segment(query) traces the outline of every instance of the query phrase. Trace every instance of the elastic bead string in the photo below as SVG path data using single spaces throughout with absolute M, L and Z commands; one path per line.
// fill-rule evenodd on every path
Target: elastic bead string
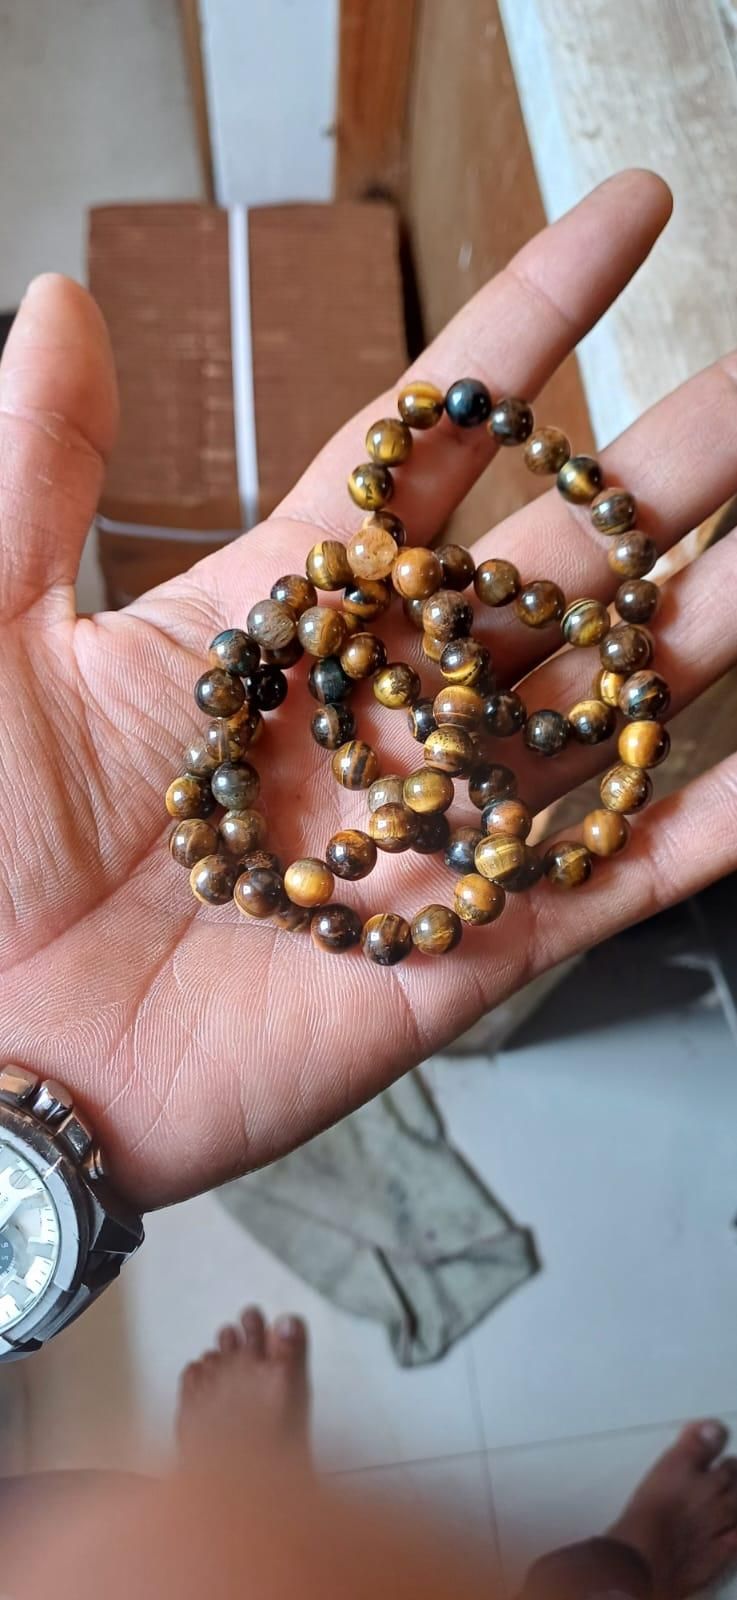
M 359 944 L 377 965 L 394 965 L 415 950 L 434 955 L 454 950 L 466 926 L 491 924 L 502 914 L 507 893 L 527 892 L 543 875 L 555 888 L 574 889 L 589 880 L 595 860 L 624 850 L 630 835 L 628 816 L 644 808 L 653 793 L 649 772 L 666 758 L 671 740 L 661 720 L 671 701 L 668 684 L 652 667 L 653 641 L 647 627 L 659 607 L 659 589 L 647 576 L 658 558 L 654 540 L 636 528 L 636 501 L 626 488 L 604 485 L 601 466 L 592 456 L 573 456 L 568 438 L 555 427 L 535 428 L 530 405 L 514 396 L 495 400 L 479 379 L 460 379 L 444 394 L 431 383 L 416 380 L 400 391 L 397 417 L 379 419 L 366 432 L 366 459 L 347 480 L 351 499 L 367 514 L 348 542 L 321 539 L 307 556 L 305 575 L 285 574 L 249 613 L 245 627 L 222 631 L 210 646 L 209 667 L 195 686 L 195 702 L 212 720 L 185 753 L 184 770 L 168 787 L 165 806 L 175 821 L 169 840 L 172 857 L 189 871 L 192 891 L 206 905 L 234 904 L 244 914 L 295 932 L 310 930 L 318 948 L 339 952 Z M 616 624 L 602 601 L 582 596 L 569 603 L 557 584 L 542 577 L 524 581 L 509 560 L 490 558 L 477 565 L 463 547 L 407 547 L 405 527 L 388 506 L 394 494 L 393 470 L 411 460 L 413 433 L 436 426 L 444 412 L 461 431 L 484 426 L 501 447 L 522 446 L 525 464 L 534 475 L 554 475 L 559 493 L 572 505 L 588 506 L 593 527 L 610 538 L 608 565 L 621 580 L 615 598 Z M 308 687 L 317 704 L 310 724 L 314 740 L 328 755 L 338 784 L 367 793 L 366 827 L 341 829 L 329 840 L 323 858 L 300 858 L 285 868 L 266 847 L 267 821 L 256 808 L 260 780 L 250 758 L 268 715 L 287 697 L 287 674 L 306 654 L 310 659 Z M 593 746 L 613 738 L 620 718 L 616 761 L 600 781 L 601 805 L 583 817 L 583 841 L 557 841 L 541 855 L 526 843 L 534 821 L 509 766 L 483 759 L 483 739 L 521 736 L 527 749 L 544 757 L 557 756 L 571 741 Z M 568 647 L 598 649 L 599 666 L 590 694 L 563 713 L 553 708 L 528 712 L 516 691 L 497 689 L 489 648 L 474 639 L 471 589 L 482 606 L 509 607 L 522 625 L 535 629 L 557 628 Z M 378 912 L 363 922 L 355 910 L 335 900 L 336 880 L 357 881 L 369 876 L 381 852 L 440 853 L 456 879 L 453 906 L 430 904 L 408 921 L 396 912 Z M 358 735 L 349 699 L 358 683 L 370 680 L 378 703 L 404 712 L 423 759 L 410 774 L 380 776 L 377 752 Z M 438 666 L 445 684 L 433 697 L 425 695 L 419 675 L 406 661 L 390 662 L 372 624 L 399 598 L 409 621 L 421 634 L 424 657 Z M 447 817 L 459 777 L 480 814 L 480 826 L 451 828 Z M 319 605 L 319 593 L 343 592 L 341 609 Z

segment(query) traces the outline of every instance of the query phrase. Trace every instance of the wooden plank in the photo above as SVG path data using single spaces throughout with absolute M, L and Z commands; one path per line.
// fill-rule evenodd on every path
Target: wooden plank
M 415 21 L 415 0 L 341 0 L 336 145 L 335 190 L 337 199 L 362 199 L 376 195 L 395 198 L 400 190 L 404 164 L 406 115 Z
M 203 62 L 199 0 L 179 0 L 182 34 L 190 88 L 205 199 L 211 203 L 214 199 L 214 182 L 207 99 Z

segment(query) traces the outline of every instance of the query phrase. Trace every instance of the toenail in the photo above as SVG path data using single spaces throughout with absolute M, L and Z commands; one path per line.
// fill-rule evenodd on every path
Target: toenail
M 298 1317 L 291 1315 L 285 1315 L 278 1318 L 274 1326 L 277 1338 L 287 1341 L 293 1341 L 302 1340 L 304 1333 L 304 1325 Z
M 702 1424 L 699 1429 L 699 1435 L 704 1444 L 710 1447 L 715 1447 L 721 1444 L 726 1438 L 726 1431 L 723 1425 L 718 1422 L 712 1421 L 707 1421 Z

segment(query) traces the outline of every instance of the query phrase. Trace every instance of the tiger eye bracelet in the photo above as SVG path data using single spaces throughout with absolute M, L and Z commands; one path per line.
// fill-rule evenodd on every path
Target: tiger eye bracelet
M 631 834 L 628 816 L 641 810 L 653 794 L 650 770 L 666 759 L 671 741 L 662 719 L 670 703 L 669 685 L 653 668 L 653 640 L 647 628 L 658 610 L 659 589 L 647 576 L 658 558 L 654 540 L 638 529 L 635 499 L 625 488 L 604 485 L 601 465 L 589 455 L 573 456 L 567 436 L 554 427 L 535 428 L 531 406 L 514 397 L 495 399 L 477 378 L 453 382 L 445 396 L 431 382 L 412 381 L 398 395 L 398 416 L 376 420 L 365 435 L 367 459 L 351 472 L 347 489 L 365 517 L 346 544 L 327 537 L 313 546 L 303 575 L 285 574 L 249 613 L 245 628 L 229 628 L 212 640 L 208 669 L 195 685 L 195 701 L 211 721 L 185 753 L 182 773 L 169 785 L 165 804 L 175 823 L 168 842 L 173 860 L 187 868 L 194 896 L 207 905 L 234 904 L 244 915 L 293 932 L 308 931 L 322 951 L 343 951 L 360 944 L 372 962 L 390 967 L 416 950 L 433 956 L 454 950 L 466 928 L 496 922 L 508 895 L 528 891 L 544 877 L 555 889 L 575 889 L 590 879 L 595 859 L 623 851 Z M 615 624 L 605 603 L 589 596 L 567 601 L 559 585 L 546 578 L 523 579 L 508 558 L 487 558 L 477 567 L 470 552 L 454 544 L 436 550 L 407 544 L 406 528 L 390 509 L 395 469 L 411 460 L 414 432 L 433 429 L 444 415 L 461 431 L 484 426 L 499 447 L 519 446 L 531 474 L 554 476 L 559 493 L 573 506 L 588 507 L 593 527 L 610 539 L 607 563 L 620 582 L 614 600 Z M 269 714 L 287 698 L 289 670 L 309 657 L 308 688 L 317 705 L 310 723 L 313 739 L 329 755 L 335 780 L 346 789 L 367 791 L 365 828 L 345 827 L 330 838 L 321 857 L 299 858 L 286 867 L 267 848 L 267 821 L 256 807 L 261 782 L 250 757 Z M 583 817 L 582 840 L 559 840 L 540 853 L 526 843 L 534 821 L 511 767 L 489 757 L 486 742 L 520 736 L 527 750 L 549 759 L 573 744 L 596 745 L 612 740 L 618 730 L 617 759 L 600 781 L 600 806 Z M 567 710 L 526 708 L 516 690 L 498 687 L 490 650 L 473 637 L 475 614 L 469 590 L 485 608 L 509 608 L 522 626 L 551 633 L 551 653 L 561 645 L 598 650 L 598 669 L 589 694 Z M 456 879 L 452 906 L 433 902 L 408 919 L 393 911 L 378 911 L 364 919 L 336 898 L 336 879 L 354 883 L 370 875 L 381 853 L 440 854 Z M 376 750 L 359 737 L 350 699 L 358 684 L 370 682 L 375 700 L 390 711 L 403 710 L 423 760 L 406 775 L 381 775 Z M 422 637 L 423 654 L 438 670 L 443 684 L 430 696 L 410 663 L 389 660 L 375 624 L 396 598 Z M 448 818 L 458 778 L 466 782 L 469 801 L 480 811 L 479 826 L 450 827 Z M 320 595 L 341 593 L 341 606 L 319 603 Z

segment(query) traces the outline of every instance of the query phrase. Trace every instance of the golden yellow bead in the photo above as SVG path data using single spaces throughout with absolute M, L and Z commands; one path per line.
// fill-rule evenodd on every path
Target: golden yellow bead
M 477 689 L 465 684 L 449 683 L 440 689 L 433 702 L 433 715 L 439 727 L 448 724 L 459 726 L 471 732 L 475 731 L 480 725 L 484 709 L 484 698 Z
M 334 889 L 334 876 L 324 861 L 316 858 L 301 858 L 292 863 L 287 869 L 284 875 L 284 886 L 291 901 L 298 906 L 310 908 L 325 904 L 331 899 Z
M 401 550 L 396 556 L 392 573 L 392 582 L 398 593 L 407 599 L 426 599 L 442 586 L 443 576 L 442 566 L 436 554 L 422 545 Z
M 352 740 L 341 746 L 334 754 L 331 762 L 333 774 L 341 785 L 350 790 L 368 789 L 378 775 L 378 759 L 374 750 L 364 742 L 359 740 Z
M 444 407 L 444 394 L 432 383 L 421 380 L 414 380 L 403 388 L 398 397 L 398 410 L 403 421 L 411 428 L 420 431 L 426 430 L 436 425 L 442 416 Z
M 430 767 L 426 767 L 411 774 L 403 781 L 403 800 L 405 805 L 415 812 L 422 814 L 444 813 L 452 805 L 454 797 L 454 787 L 452 779 L 447 773 Z
M 505 903 L 505 892 L 500 886 L 476 872 L 463 875 L 457 882 L 454 895 L 454 908 L 459 917 L 468 924 L 481 926 L 494 922 L 502 913 Z
M 452 776 L 461 776 L 468 773 L 476 758 L 477 753 L 472 737 L 465 729 L 457 725 L 447 724 L 442 727 L 438 727 L 427 736 L 424 745 L 424 758 L 427 765 L 448 773 Z
M 560 841 L 548 849 L 543 859 L 543 870 L 549 882 L 554 887 L 566 890 L 574 889 L 584 884 L 591 877 L 592 863 L 590 854 L 586 846 L 577 842 Z
M 456 912 L 441 904 L 432 904 L 423 908 L 414 918 L 411 925 L 411 937 L 416 948 L 425 954 L 436 955 L 447 953 L 457 946 L 462 936 L 462 925 Z
M 370 837 L 381 850 L 391 853 L 398 853 L 409 849 L 418 834 L 418 819 L 414 812 L 403 804 L 388 803 L 377 808 L 370 816 L 368 827 Z
M 392 478 L 388 468 L 381 466 L 374 462 L 367 462 L 354 468 L 348 480 L 348 487 L 351 497 L 358 506 L 367 511 L 378 509 L 387 504 L 392 497 L 394 487 Z
M 365 441 L 367 452 L 372 462 L 389 467 L 403 463 L 409 456 L 412 446 L 412 435 L 406 423 L 397 418 L 383 418 L 372 424 L 367 433 Z
M 317 657 L 333 656 L 339 654 L 345 639 L 345 625 L 341 612 L 326 605 L 310 608 L 301 615 L 298 625 L 299 640 L 306 652 Z
M 630 827 L 626 819 L 622 814 L 606 809 L 595 809 L 586 815 L 583 825 L 583 839 L 588 849 L 596 855 L 606 858 L 619 852 L 625 847 L 630 836 Z
M 329 591 L 344 588 L 350 581 L 352 576 L 345 546 L 339 541 L 326 539 L 315 544 L 309 552 L 306 562 L 306 573 L 308 578 L 315 587 L 324 591 Z
M 572 503 L 584 504 L 592 501 L 601 488 L 603 476 L 601 466 L 595 459 L 585 455 L 570 457 L 561 467 L 557 476 L 557 487 L 564 498 Z
M 477 872 L 486 878 L 503 886 L 506 877 L 511 877 L 522 868 L 526 860 L 526 847 L 523 841 L 512 835 L 497 835 L 484 838 L 477 847 L 475 853 L 475 865 Z
M 639 811 L 647 804 L 652 794 L 652 782 L 647 771 L 624 764 L 617 764 L 608 771 L 601 780 L 600 789 L 600 796 L 605 809 L 620 813 L 629 813 Z
M 620 693 L 627 681 L 628 674 L 602 669 L 597 673 L 592 687 L 594 697 L 602 701 L 607 705 L 616 708 L 619 704 Z
M 353 535 L 347 547 L 347 554 L 352 573 L 356 578 L 373 580 L 388 577 L 391 573 L 397 554 L 397 545 L 391 534 L 379 524 L 367 521 L 358 532 Z
M 410 707 L 420 694 L 421 684 L 418 674 L 405 662 L 396 662 L 388 665 L 378 672 L 373 681 L 373 692 L 379 703 L 390 709 L 400 709 Z
M 628 766 L 640 769 L 651 769 L 666 759 L 670 748 L 670 737 L 665 727 L 656 720 L 641 720 L 631 722 L 621 731 L 618 742 L 618 752 L 621 760 Z

